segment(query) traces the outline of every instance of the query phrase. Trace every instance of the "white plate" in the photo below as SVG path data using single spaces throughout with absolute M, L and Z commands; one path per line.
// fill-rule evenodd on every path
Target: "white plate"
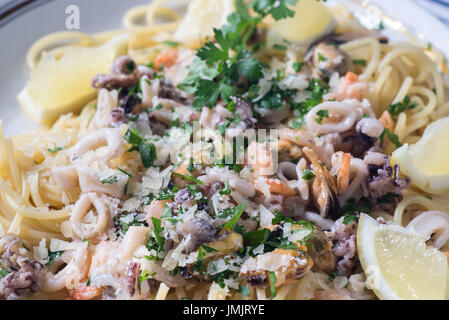
M 57 31 L 65 30 L 65 21 L 67 16 L 64 10 L 70 5 L 76 5 L 80 7 L 81 27 L 82 32 L 96 32 L 109 29 L 119 28 L 125 11 L 133 6 L 148 3 L 148 0 L 61 0 L 55 1 L 39 0 L 27 5 L 17 12 L 0 21 L 0 41 L 2 45 L 0 60 L 0 117 L 3 121 L 6 135 L 13 135 L 39 127 L 23 113 L 16 100 L 16 96 L 26 83 L 27 77 L 27 70 L 25 64 L 25 55 L 28 48 L 35 40 L 46 34 Z M 366 26 L 377 26 L 381 18 L 390 27 L 399 30 L 405 27 L 411 32 L 426 43 L 430 42 L 442 50 L 445 55 L 449 57 L 449 42 L 447 42 L 448 30 L 440 21 L 409 0 L 367 0 L 363 1 L 351 0 L 335 0 L 331 2 L 346 2 Z M 392 20 L 382 17 L 382 12 L 376 9 L 380 7 Z M 27 2 L 16 0 L 11 3 Z M 0 18 L 3 13 L 0 9 Z

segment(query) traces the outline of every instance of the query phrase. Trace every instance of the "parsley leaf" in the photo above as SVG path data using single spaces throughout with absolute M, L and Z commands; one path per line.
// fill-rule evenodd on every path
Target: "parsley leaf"
M 161 43 L 171 47 L 176 47 L 180 45 L 180 43 L 175 41 L 167 40 L 163 41 Z
M 126 133 L 124 138 L 127 142 L 133 146 L 129 151 L 139 151 L 141 157 L 142 163 L 146 169 L 152 166 L 157 158 L 156 146 L 152 143 L 147 143 L 144 138 L 141 137 L 138 131 L 134 128 L 129 128 Z
M 245 210 L 248 203 L 244 202 L 243 203 L 232 209 L 233 217 L 227 222 L 223 225 L 223 228 L 233 230 L 237 222 Z
M 343 219 L 343 223 L 344 225 L 348 225 L 352 223 L 354 221 L 358 221 L 358 218 L 354 215 L 350 214 L 346 214 Z
M 118 182 L 118 178 L 117 175 L 112 175 L 108 177 L 103 179 L 100 179 L 100 182 L 103 184 L 114 184 Z
M 51 153 L 55 153 L 64 149 L 64 147 L 59 146 L 55 146 L 57 147 L 51 148 L 46 149 Z
M 316 114 L 318 117 L 314 120 L 321 125 L 323 121 L 324 118 L 329 118 L 329 111 L 324 109 L 323 110 L 319 110 Z
M 307 180 L 307 181 L 312 179 L 316 177 L 315 176 L 314 172 L 308 169 L 307 169 L 305 170 L 304 170 L 302 175 L 302 179 Z
M 56 258 L 60 256 L 65 252 L 63 251 L 54 251 L 56 252 L 49 251 L 48 255 L 49 259 L 50 260 L 46 263 L 47 267 L 48 265 L 52 265 L 55 261 Z
M 2 268 L 0 270 L 0 276 L 3 277 L 7 276 L 9 273 L 6 269 Z
M 381 142 L 382 144 L 384 140 L 384 136 L 387 135 L 390 141 L 398 148 L 402 145 L 401 144 L 397 135 L 391 132 L 389 129 L 385 128 L 380 137 Z
M 165 242 L 165 238 L 160 234 L 163 232 L 163 228 L 161 225 L 161 219 L 160 219 L 153 217 L 151 218 L 154 228 L 154 230 L 153 230 L 157 243 L 158 247 L 157 248 L 157 254 L 159 254 L 163 249 L 164 244 Z
M 394 120 L 396 120 L 400 113 L 404 112 L 407 110 L 413 109 L 417 107 L 417 102 L 410 103 L 410 98 L 411 97 L 407 96 L 402 100 L 404 101 L 393 104 L 389 106 L 388 111 L 391 115 Z
M 367 65 L 367 61 L 362 59 L 356 59 L 352 61 L 354 65 L 358 65 L 365 66 Z
M 156 148 L 154 144 L 152 143 L 143 143 L 139 144 L 138 149 L 140 153 L 142 162 L 145 168 L 148 168 L 152 166 L 154 162 L 157 158 Z
M 254 248 L 260 245 L 265 243 L 269 238 L 271 234 L 271 230 L 265 228 L 263 229 L 245 233 L 243 237 L 245 246 L 248 247 L 248 246 Z
M 273 299 L 276 295 L 276 276 L 274 272 L 272 271 L 269 272 L 270 286 L 270 299 Z
M 203 182 L 190 175 L 189 176 L 174 172 L 172 174 L 180 177 L 184 180 L 191 181 L 196 183 L 200 185 L 203 185 Z

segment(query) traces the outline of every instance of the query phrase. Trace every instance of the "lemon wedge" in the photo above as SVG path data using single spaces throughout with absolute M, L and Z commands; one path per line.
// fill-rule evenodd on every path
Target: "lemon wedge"
M 299 0 L 292 9 L 295 11 L 294 17 L 277 21 L 273 24 L 270 38 L 279 38 L 284 39 L 301 46 L 307 46 L 316 40 L 329 33 L 335 28 L 336 24 L 332 15 L 326 7 L 320 1 L 312 0 Z
M 96 90 L 91 87 L 91 80 L 94 75 L 107 72 L 116 58 L 127 53 L 128 35 L 121 35 L 115 37 L 108 42 L 98 47 L 73 47 L 67 48 L 62 56 L 57 58 L 50 54 L 43 54 L 39 63 L 33 71 L 26 87 L 20 92 L 17 98 L 23 109 L 32 119 L 41 124 L 48 125 L 55 121 L 60 115 L 71 112 L 78 112 L 86 103 L 95 98 Z
M 227 22 L 227 16 L 231 14 L 234 10 L 234 0 L 194 0 L 189 3 L 186 14 L 174 34 L 174 40 L 181 42 L 199 41 L 208 37 L 213 36 L 213 28 L 219 28 Z
M 368 282 L 379 299 L 404 299 L 408 300 L 429 299 L 445 299 L 447 283 L 448 263 L 445 254 L 434 248 L 427 246 L 423 237 L 412 231 L 396 225 L 380 225 L 376 220 L 365 214 L 361 214 L 357 232 L 357 248 L 362 267 L 367 275 Z
M 405 144 L 393 152 L 392 157 L 392 164 L 398 163 L 401 168 L 401 172 L 411 177 L 414 185 L 427 192 L 434 194 L 442 194 L 449 191 L 449 120 L 449 116 L 438 120 L 430 125 L 426 128 L 422 137 L 416 144 L 412 145 Z

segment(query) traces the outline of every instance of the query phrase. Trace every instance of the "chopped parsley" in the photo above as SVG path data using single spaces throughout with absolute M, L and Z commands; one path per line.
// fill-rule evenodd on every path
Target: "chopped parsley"
M 2 268 L 0 268 L 0 276 L 3 277 L 7 276 L 9 273 L 6 269 Z
M 269 272 L 270 286 L 270 299 L 273 299 L 276 295 L 276 281 L 277 281 L 275 273 L 272 271 Z
M 358 219 L 355 215 L 350 214 L 346 214 L 343 219 L 343 223 L 344 225 L 348 225 L 355 221 L 356 221 L 357 223 Z
M 299 113 L 299 117 L 302 118 L 314 107 L 318 105 L 323 102 L 323 95 L 329 92 L 329 87 L 327 83 L 321 80 L 317 79 L 312 79 L 309 83 L 307 90 L 311 91 L 311 95 L 305 101 L 298 104 L 293 104 L 293 108 Z
M 57 147 L 51 148 L 46 149 L 51 153 L 55 153 L 64 149 L 64 147 L 59 146 L 55 146 Z
M 279 50 L 287 50 L 287 47 L 284 45 L 278 44 L 274 44 L 273 47 L 274 49 Z
M 62 255 L 65 252 L 63 251 L 54 251 L 56 252 L 49 251 L 48 255 L 49 259 L 49 261 L 44 265 L 52 265 L 58 257 Z
M 171 47 L 176 47 L 180 45 L 180 43 L 175 41 L 165 40 L 166 41 L 162 41 L 161 43 Z
M 329 118 L 329 111 L 325 109 L 321 110 L 320 110 L 316 113 L 317 117 L 315 120 L 315 121 L 321 125 L 323 121 L 324 118 Z
M 269 238 L 271 234 L 271 230 L 265 228 L 263 229 L 257 230 L 245 233 L 243 236 L 245 246 L 255 248 L 262 244 L 264 244 Z
M 211 108 L 215 106 L 218 100 L 223 100 L 227 103 L 231 101 L 231 96 L 239 96 L 249 91 L 251 87 L 256 85 L 263 76 L 264 64 L 253 57 L 251 52 L 247 48 L 248 41 L 260 22 L 266 17 L 270 15 L 276 20 L 293 17 L 295 12 L 288 7 L 295 5 L 298 0 L 256 0 L 247 5 L 243 0 L 237 0 L 235 3 L 236 11 L 227 17 L 227 23 L 219 29 L 214 29 L 214 36 L 215 42 L 207 42 L 196 52 L 196 58 L 189 69 L 189 74 L 186 78 L 178 87 L 194 95 L 193 108 L 199 110 L 205 106 Z M 249 8 L 256 14 L 250 15 Z M 278 45 L 277 48 L 284 48 Z M 240 83 L 245 83 L 244 87 Z
M 156 146 L 152 143 L 148 143 L 140 136 L 139 132 L 135 129 L 127 129 L 125 136 L 125 140 L 133 146 L 129 151 L 139 151 L 141 157 L 142 163 L 146 169 L 152 166 L 154 162 L 157 158 Z
M 319 51 L 318 53 L 318 61 L 320 62 L 324 62 L 328 60 L 327 58 L 323 56 Z
M 179 173 L 173 172 L 172 174 L 176 176 L 182 177 L 181 178 L 184 180 L 191 181 L 196 183 L 200 185 L 204 184 L 203 183 L 203 182 L 190 175 L 184 175 Z
M 300 72 L 302 68 L 305 64 L 304 62 L 295 62 L 293 65 L 293 67 L 294 71 L 298 73 Z
M 153 217 L 151 218 L 154 228 L 153 232 L 156 240 L 157 246 L 157 250 L 156 248 L 157 254 L 158 255 L 163 249 L 164 244 L 165 242 L 165 238 L 160 234 L 163 232 L 163 228 L 161 225 L 161 219 L 160 219 Z
M 116 175 L 112 175 L 106 178 L 101 179 L 101 178 L 99 179 L 102 184 L 114 184 L 118 182 L 118 176 Z
M 303 171 L 302 175 L 302 179 L 307 180 L 307 181 L 312 179 L 316 177 L 315 176 L 314 172 L 309 169 L 307 169 Z
M 223 225 L 223 228 L 226 229 L 233 230 L 237 222 L 245 210 L 248 203 L 244 202 L 243 203 L 232 209 L 231 213 L 233 216 L 230 220 Z
M 415 102 L 411 103 L 410 98 L 411 97 L 407 96 L 402 100 L 404 101 L 393 104 L 389 106 L 388 110 L 394 120 L 396 120 L 400 113 L 404 112 L 408 110 L 416 108 L 418 104 Z
M 385 142 L 384 141 L 384 136 L 387 135 L 387 136 L 392 143 L 398 148 L 402 145 L 401 144 L 397 135 L 391 132 L 389 129 L 385 128 L 380 137 L 381 143 Z
M 133 175 L 122 169 L 121 168 L 117 168 L 117 170 L 118 170 L 126 175 L 131 178 L 133 177 Z
M 156 272 L 149 273 L 149 271 L 145 269 L 140 274 L 138 278 L 138 286 L 139 294 L 141 291 L 141 283 L 152 278 L 156 275 Z
M 225 188 L 219 191 L 219 194 L 222 195 L 230 195 L 231 191 L 231 190 L 228 186 L 227 182 L 225 180 L 224 185 L 225 183 Z
M 352 61 L 354 65 L 358 65 L 365 66 L 367 65 L 367 61 L 363 59 L 356 59 Z

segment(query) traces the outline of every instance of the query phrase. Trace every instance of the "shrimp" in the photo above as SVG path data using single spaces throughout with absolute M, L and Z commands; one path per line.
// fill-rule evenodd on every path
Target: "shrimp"
M 169 67 L 175 64 L 178 58 L 178 50 L 174 48 L 170 48 L 161 52 L 156 58 L 154 62 L 155 69 L 158 70 L 162 68 L 163 67 Z
M 345 77 L 346 80 L 348 84 L 353 84 L 357 82 L 358 82 L 359 78 L 358 80 L 358 75 L 352 72 L 347 72 L 346 76 Z
M 279 194 L 285 197 L 285 198 L 290 197 L 296 195 L 296 192 L 285 183 L 281 181 L 278 179 L 272 179 L 268 178 L 267 181 L 266 181 L 269 187 L 271 193 L 278 194 Z
M 351 160 L 352 158 L 351 154 L 347 153 L 344 153 L 342 157 L 341 162 L 340 168 L 338 172 L 337 179 L 337 189 L 340 194 L 344 193 L 348 188 L 349 187 L 350 177 Z
M 87 284 L 87 280 L 84 280 L 84 281 L 80 283 L 78 287 L 75 289 L 70 289 L 68 290 L 68 294 L 72 300 L 91 300 L 101 295 L 102 293 L 102 287 L 98 288 L 99 287 L 89 286 Z
M 152 226 L 152 217 L 160 219 L 163 213 L 163 210 L 166 204 L 172 202 L 169 200 L 153 200 L 150 205 L 144 206 L 144 210 L 147 215 L 147 223 Z
M 385 110 L 379 119 L 379 120 L 385 128 L 391 130 L 389 131 L 393 131 L 394 127 L 394 123 L 390 113 L 389 114 L 388 110 Z
M 325 98 L 327 100 L 335 99 L 339 100 L 352 99 L 356 99 L 361 102 L 367 96 L 368 86 L 366 83 L 360 82 L 358 77 L 355 73 L 351 72 L 347 72 L 345 76 L 341 78 L 335 92 L 332 92 L 326 95 Z

